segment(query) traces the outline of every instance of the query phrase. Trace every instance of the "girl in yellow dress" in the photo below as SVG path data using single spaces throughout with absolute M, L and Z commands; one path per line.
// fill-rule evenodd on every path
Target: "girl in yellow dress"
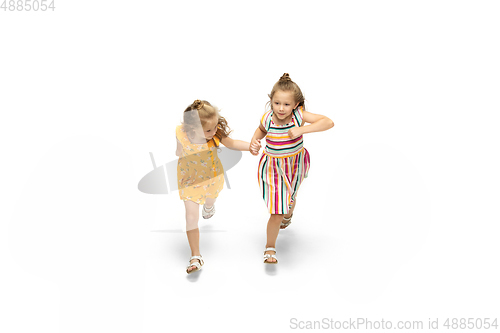
M 186 211 L 186 229 L 188 241 L 191 249 L 191 257 L 186 270 L 188 274 L 200 270 L 204 263 L 199 247 L 199 230 L 198 226 L 199 212 L 199 205 L 203 205 L 202 212 L 203 218 L 207 219 L 213 216 L 215 212 L 214 204 L 224 184 L 224 172 L 222 164 L 217 154 L 217 148 L 220 143 L 231 149 L 243 151 L 250 151 L 250 142 L 235 140 L 229 137 L 230 130 L 224 117 L 219 115 L 219 110 L 206 101 L 195 100 L 183 113 L 183 124 L 176 128 L 177 147 L 176 154 L 179 158 L 177 171 L 179 194 L 184 203 Z

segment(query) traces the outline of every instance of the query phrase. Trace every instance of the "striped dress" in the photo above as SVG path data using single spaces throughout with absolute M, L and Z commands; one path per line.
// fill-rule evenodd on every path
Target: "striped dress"
M 271 110 L 265 113 L 261 119 L 261 124 L 267 131 L 265 148 L 259 162 L 258 177 L 261 193 L 269 211 L 272 214 L 287 214 L 295 198 L 300 185 L 304 178 L 306 178 L 309 170 L 310 162 L 309 154 L 303 145 L 303 135 L 293 140 L 288 135 L 289 129 L 296 126 L 300 127 L 303 123 L 303 106 L 293 110 L 292 121 L 285 125 L 276 125 L 272 120 L 273 111 Z

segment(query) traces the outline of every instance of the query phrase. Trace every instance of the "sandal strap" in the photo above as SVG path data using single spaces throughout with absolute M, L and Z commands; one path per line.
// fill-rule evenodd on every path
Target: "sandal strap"
M 201 269 L 201 266 L 199 262 L 192 262 L 194 263 L 190 263 L 187 267 L 188 268 L 192 266 L 194 266 L 198 269 Z
M 276 249 L 273 247 L 267 247 L 264 252 L 267 251 L 274 251 L 276 254 Z
M 272 254 L 273 255 L 269 254 L 265 254 L 264 257 L 266 259 L 272 258 L 277 259 L 276 255 Z
M 268 259 L 272 258 L 276 260 L 276 262 L 277 264 L 278 260 L 276 256 L 277 255 L 265 254 L 263 258 L 265 263 L 267 260 L 268 262 Z
M 209 212 L 210 212 L 214 209 L 214 205 L 211 206 L 211 208 L 207 209 L 205 205 L 203 205 L 203 207 L 204 211 L 208 213 Z
M 203 265 L 204 263 L 202 256 L 201 255 L 199 256 L 191 256 L 191 257 L 189 261 L 190 265 L 196 264 L 196 263 Z M 199 261 L 199 263 L 197 262 L 191 263 L 191 259 L 192 260 L 194 259 L 198 259 Z
M 209 209 L 206 209 L 206 207 L 207 206 L 203 205 L 202 213 L 202 217 L 205 219 L 211 218 L 215 213 L 215 205 L 211 205 L 213 206 Z

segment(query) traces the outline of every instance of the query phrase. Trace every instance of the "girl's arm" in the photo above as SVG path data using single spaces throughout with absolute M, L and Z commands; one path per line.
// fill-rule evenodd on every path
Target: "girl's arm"
M 334 122 L 326 116 L 315 114 L 305 111 L 303 111 L 303 118 L 304 122 L 312 123 L 309 125 L 304 126 L 291 128 L 288 133 L 291 138 L 294 139 L 306 133 L 318 132 L 328 130 L 334 126 Z
M 250 147 L 250 152 L 254 155 L 258 155 L 259 151 L 261 147 L 260 140 L 266 136 L 267 132 L 261 123 L 258 128 L 256 130 L 251 140 Z
M 235 150 L 245 151 L 249 151 L 250 149 L 250 143 L 248 142 L 243 141 L 239 140 L 235 140 L 229 137 L 224 137 L 221 139 L 221 143 L 228 148 Z
M 252 138 L 252 142 L 257 139 L 257 140 L 261 140 L 263 138 L 267 135 L 267 132 L 262 125 L 261 123 L 258 128 L 256 130 Z
M 182 146 L 180 142 L 176 139 L 177 143 L 176 153 L 177 154 L 175 155 L 180 157 L 182 154 Z

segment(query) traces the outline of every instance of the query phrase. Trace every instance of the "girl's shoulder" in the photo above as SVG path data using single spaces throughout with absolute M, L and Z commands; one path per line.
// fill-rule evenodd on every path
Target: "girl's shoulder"
M 266 111 L 261 118 L 266 118 L 272 116 L 273 111 L 272 110 L 271 108 L 270 110 Z
M 268 131 L 271 123 L 272 117 L 273 112 L 272 109 L 268 111 L 264 113 L 264 114 L 261 118 L 261 123 L 264 128 Z
M 182 134 L 180 133 L 183 132 L 183 127 L 182 125 L 178 125 L 177 127 L 176 125 L 176 129 L 175 132 L 176 130 L 176 135 Z
M 303 112 L 305 111 L 303 106 L 301 106 L 297 107 L 297 108 L 293 110 L 293 112 L 302 118 L 303 118 Z
M 303 122 L 303 112 L 305 111 L 303 106 L 299 106 L 299 107 L 293 110 L 293 112 L 296 123 L 298 126 L 302 126 Z
M 176 127 L 176 137 L 179 142 L 184 145 L 186 144 L 185 140 L 187 139 L 187 136 L 184 130 L 182 125 L 180 125 Z

